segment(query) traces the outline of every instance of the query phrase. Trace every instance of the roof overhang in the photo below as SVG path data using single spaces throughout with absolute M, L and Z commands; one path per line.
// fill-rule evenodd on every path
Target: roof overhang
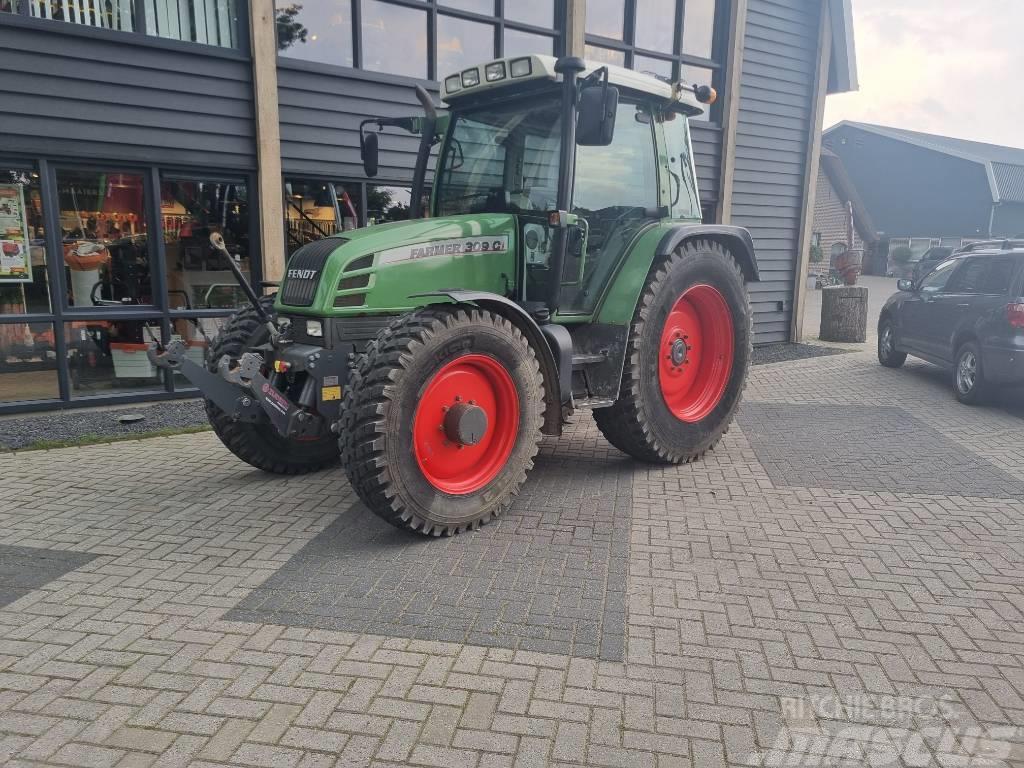
M 852 7 L 852 0 L 828 0 L 830 12 L 832 41 L 827 93 L 831 94 L 855 91 L 859 90 Z

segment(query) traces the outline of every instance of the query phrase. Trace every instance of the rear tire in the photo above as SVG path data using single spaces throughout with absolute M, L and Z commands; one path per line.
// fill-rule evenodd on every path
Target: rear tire
M 384 329 L 359 359 L 343 402 L 339 444 L 344 468 L 354 489 L 368 508 L 390 524 L 432 536 L 452 535 L 480 526 L 502 513 L 522 486 L 539 448 L 545 401 L 543 382 L 536 354 L 522 333 L 504 317 L 474 307 L 426 307 L 403 316 Z M 476 443 L 462 443 L 454 437 L 448 417 L 469 406 L 476 409 L 477 431 L 471 434 Z
M 896 335 L 891 319 L 887 318 L 880 323 L 878 338 L 878 358 L 881 365 L 890 368 L 900 368 L 906 362 L 907 354 L 896 350 Z
M 969 405 L 980 405 L 986 400 L 988 393 L 988 387 L 985 381 L 980 348 L 976 342 L 970 341 L 961 345 L 956 353 L 952 375 L 953 392 L 960 402 Z
M 653 268 L 636 310 L 629 339 L 619 398 L 613 406 L 593 412 L 598 427 L 612 445 L 636 459 L 652 463 L 677 464 L 695 460 L 714 446 L 730 427 L 745 387 L 752 349 L 752 314 L 741 270 L 729 250 L 711 241 L 693 241 L 680 246 L 673 255 Z
M 330 435 L 312 440 L 298 440 L 283 438 L 267 418 L 254 423 L 235 421 L 211 401 L 205 400 L 205 409 L 212 428 L 224 445 L 238 458 L 254 467 L 274 474 L 293 475 L 304 474 L 335 464 L 339 457 L 336 440 Z M 269 332 L 253 308 L 248 305 L 230 317 L 214 341 L 208 363 L 209 370 L 216 373 L 218 361 L 226 354 L 234 359 L 269 341 Z M 272 317 L 275 296 L 271 295 L 260 298 L 261 307 Z

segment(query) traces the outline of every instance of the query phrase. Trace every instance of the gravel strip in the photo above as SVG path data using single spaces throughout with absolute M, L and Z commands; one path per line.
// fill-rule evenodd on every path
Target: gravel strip
M 792 361 L 846 353 L 850 350 L 813 345 L 793 343 L 778 343 L 754 347 L 751 365 L 759 365 Z
M 187 400 L 153 404 L 144 404 L 107 409 L 71 410 L 33 414 L 0 420 L 0 448 L 14 450 L 27 447 L 44 440 L 65 441 L 90 436 L 123 436 L 148 433 L 160 430 L 204 426 L 208 424 L 201 400 Z M 131 414 L 144 416 L 142 420 L 127 424 L 120 423 L 118 417 Z

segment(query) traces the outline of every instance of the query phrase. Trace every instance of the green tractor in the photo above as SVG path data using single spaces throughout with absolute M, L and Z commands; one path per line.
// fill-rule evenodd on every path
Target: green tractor
M 366 227 L 307 244 L 291 256 L 277 297 L 256 295 L 214 233 L 210 241 L 225 254 L 252 306 L 233 315 L 214 344 L 207 368 L 189 360 L 180 342 L 150 349 L 153 363 L 181 372 L 202 391 L 213 430 L 236 456 L 262 470 L 285 474 L 307 473 L 340 461 L 355 491 L 373 512 L 395 525 L 438 537 L 476 528 L 502 513 L 527 479 L 543 435 L 558 436 L 573 410 L 591 409 L 599 429 L 614 447 L 644 462 L 675 464 L 694 460 L 714 446 L 727 429 L 741 400 L 751 353 L 751 311 L 745 283 L 759 278 L 751 237 L 744 229 L 702 224 L 688 120 L 716 98 L 712 88 L 670 83 L 618 67 L 594 65 L 573 57 L 526 56 L 495 60 L 444 79 L 442 111 L 418 88 L 423 116 L 366 120 L 360 130 L 362 160 L 369 177 L 377 173 L 380 134 L 389 126 L 420 136 L 409 221 Z M 428 167 L 437 152 L 429 204 L 424 193 Z

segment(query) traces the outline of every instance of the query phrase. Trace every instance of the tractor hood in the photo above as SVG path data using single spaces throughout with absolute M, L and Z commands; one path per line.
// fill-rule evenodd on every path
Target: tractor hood
M 485 291 L 505 295 L 515 283 L 517 217 L 510 214 L 469 214 L 449 217 L 389 223 L 350 231 L 306 245 L 296 251 L 289 260 L 277 305 L 278 310 L 291 314 L 318 316 L 347 316 L 369 314 L 396 314 L 408 311 L 425 302 L 411 297 L 415 294 L 454 288 Z

